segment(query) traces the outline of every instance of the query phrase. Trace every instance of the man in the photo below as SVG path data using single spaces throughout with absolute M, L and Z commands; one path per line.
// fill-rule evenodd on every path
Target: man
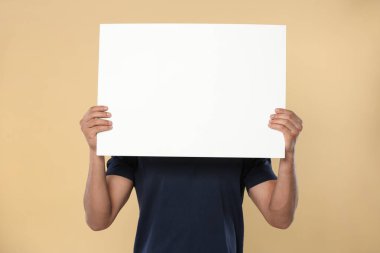
M 140 212 L 134 247 L 134 253 L 243 253 L 243 245 L 244 227 L 242 206 L 245 187 L 249 196 L 269 224 L 280 229 L 287 229 L 293 221 L 298 199 L 295 168 L 295 146 L 297 138 L 302 129 L 302 121 L 293 111 L 279 108 L 271 116 L 268 126 L 283 133 L 285 140 L 285 158 L 281 158 L 277 177 L 273 172 L 270 158 L 228 158 L 156 157 L 112 156 L 107 162 L 106 172 L 104 156 L 96 156 L 96 133 L 112 129 L 112 121 L 103 118 L 112 117 L 105 106 L 92 106 L 79 122 L 90 148 L 90 159 L 89 170 L 84 197 L 84 207 L 88 226 L 95 231 L 104 230 L 112 224 L 120 210 L 128 200 L 134 186 L 136 191 Z

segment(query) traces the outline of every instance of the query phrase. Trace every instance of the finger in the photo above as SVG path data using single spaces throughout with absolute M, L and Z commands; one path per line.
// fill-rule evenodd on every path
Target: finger
M 283 125 L 288 128 L 291 132 L 293 134 L 297 134 L 298 132 L 298 131 L 294 124 L 290 121 L 286 119 L 282 119 L 276 118 L 278 119 L 272 119 L 270 120 L 270 124 L 274 123 L 277 124 Z
M 97 126 L 107 126 L 112 125 L 112 121 L 101 119 L 95 118 L 90 120 L 86 123 L 86 127 L 91 128 Z
M 275 111 L 278 114 L 283 114 L 292 116 L 292 118 L 293 118 L 301 124 L 302 124 L 302 120 L 300 119 L 296 113 L 291 110 L 282 108 L 276 108 Z
M 90 115 L 95 112 L 103 112 L 107 110 L 109 108 L 106 106 L 100 105 L 98 106 L 94 106 L 90 107 L 86 114 L 89 115 Z
M 93 137 L 99 132 L 107 131 L 108 130 L 112 129 L 112 126 L 97 126 L 92 128 L 91 128 L 90 132 L 90 136 L 94 136 Z
M 280 131 L 286 134 L 290 135 L 292 134 L 290 129 L 285 126 L 285 125 L 274 123 L 268 123 L 268 126 L 272 128 Z
M 109 108 L 107 106 L 103 105 L 96 105 L 98 106 L 94 106 L 90 107 L 89 112 L 104 111 L 105 111 Z
M 289 114 L 293 113 L 291 110 L 283 108 L 276 108 L 275 111 L 277 113 L 282 113 Z
M 86 119 L 88 121 L 89 121 L 95 118 L 108 118 L 112 116 L 110 112 L 101 112 L 97 111 L 99 112 L 94 112 L 90 113 Z
M 301 123 L 297 120 L 293 114 L 290 114 L 279 113 L 275 114 L 272 114 L 270 118 L 273 119 L 285 119 L 291 121 L 294 126 L 299 130 L 302 130 L 302 123 Z
M 90 119 L 90 115 L 95 112 L 103 112 L 107 110 L 109 108 L 106 106 L 101 105 L 99 106 L 93 106 L 88 109 L 84 115 L 82 120 L 84 121 L 88 121 Z

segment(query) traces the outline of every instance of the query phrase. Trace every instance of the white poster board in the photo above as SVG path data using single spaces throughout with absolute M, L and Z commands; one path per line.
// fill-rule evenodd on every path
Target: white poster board
M 286 25 L 228 24 L 132 23 L 134 24 L 101 24 L 99 46 L 98 105 L 107 105 L 112 115 L 113 129 L 97 133 L 97 155 L 111 156 L 164 156 L 187 157 L 260 157 L 283 158 L 285 149 L 284 136 L 280 131 L 270 128 L 268 122 L 276 107 L 285 108 L 286 84 Z

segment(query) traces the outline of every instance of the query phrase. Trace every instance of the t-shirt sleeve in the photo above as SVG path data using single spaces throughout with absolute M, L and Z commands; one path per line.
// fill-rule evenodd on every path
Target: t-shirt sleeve
M 111 156 L 111 157 L 107 162 L 107 166 L 106 175 L 117 175 L 122 176 L 131 180 L 134 182 L 135 176 L 135 172 L 138 165 L 138 157 L 134 156 Z
M 247 191 L 252 187 L 265 181 L 277 179 L 277 177 L 272 168 L 271 159 L 272 158 L 244 158 L 244 166 L 243 170 L 244 172 L 243 177 L 245 186 L 247 190 Z

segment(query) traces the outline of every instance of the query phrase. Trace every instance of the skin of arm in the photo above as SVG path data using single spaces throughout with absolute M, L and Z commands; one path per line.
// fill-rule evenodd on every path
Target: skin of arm
M 92 230 L 96 231 L 103 230 L 109 227 L 113 222 L 120 210 L 128 200 L 133 188 L 133 181 L 124 177 L 116 175 L 105 175 L 105 160 L 104 156 L 96 156 L 96 136 L 97 132 L 104 131 L 111 129 L 109 121 L 107 120 L 100 119 L 100 117 L 106 117 L 105 109 L 100 106 L 94 106 L 88 110 L 80 122 L 82 130 L 86 138 L 90 148 L 89 155 L 89 167 L 83 201 L 86 223 Z
M 281 229 L 286 229 L 292 224 L 298 203 L 298 191 L 295 167 L 295 146 L 297 137 L 302 130 L 302 120 L 292 111 L 280 108 L 276 108 L 276 115 L 271 115 L 271 119 L 269 125 L 271 128 L 276 129 L 284 133 L 285 141 L 285 158 L 280 158 L 280 161 L 277 180 L 268 180 L 252 187 L 248 190 L 248 194 L 252 201 L 258 208 L 268 223 L 274 227 Z

